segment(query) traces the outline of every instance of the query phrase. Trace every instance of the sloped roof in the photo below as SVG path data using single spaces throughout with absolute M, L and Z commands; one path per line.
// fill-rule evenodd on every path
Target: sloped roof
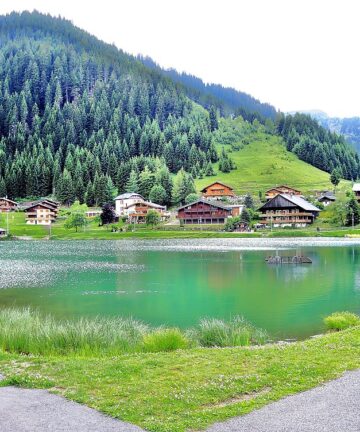
M 360 191 L 360 183 L 354 183 L 352 190 L 357 192 Z
M 303 198 L 297 195 L 279 194 L 274 197 L 264 204 L 259 210 L 277 208 L 295 207 L 299 207 L 307 211 L 314 211 L 318 212 L 321 210 L 311 203 L 307 201 Z
M 127 208 L 130 208 L 139 204 L 144 205 L 146 205 L 150 207 L 161 209 L 165 209 L 167 207 L 158 204 L 147 201 L 145 201 L 141 203 L 134 203 L 128 206 Z
M 144 200 L 144 197 L 139 194 L 140 193 L 131 192 L 129 193 L 124 193 L 116 197 L 115 200 L 121 200 L 128 199 L 132 197 L 139 197 Z
M 25 211 L 30 210 L 32 208 L 37 207 L 35 206 L 40 206 L 47 209 L 54 211 L 54 205 L 52 205 L 42 201 L 38 202 L 36 202 L 25 208 Z
M 335 201 L 336 199 L 336 197 L 330 192 L 328 193 L 326 193 L 322 195 L 318 198 L 318 201 L 325 200 Z
M 1 201 L 6 201 L 13 204 L 17 205 L 18 204 L 14 201 L 5 197 L 1 197 L 0 200 Z
M 187 207 L 201 202 L 212 206 L 230 211 L 230 206 L 227 206 L 216 203 L 218 202 L 211 201 L 201 198 L 200 199 L 182 206 L 177 209 L 178 211 Z
M 276 191 L 282 192 L 281 189 L 281 188 L 285 188 L 290 190 L 294 190 L 293 191 L 301 193 L 301 191 L 287 185 L 279 185 L 275 186 L 267 190 L 265 193 L 269 192 L 273 190 L 278 190 Z
M 233 188 L 231 186 L 227 185 L 222 182 L 218 181 L 216 181 L 212 183 L 203 188 L 201 191 L 202 192 L 207 191 L 205 190 L 216 184 L 219 184 L 231 190 L 232 192 L 233 190 Z

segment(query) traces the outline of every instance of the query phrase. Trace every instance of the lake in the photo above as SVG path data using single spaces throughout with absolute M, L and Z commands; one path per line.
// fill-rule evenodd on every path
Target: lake
M 292 337 L 301 338 L 323 331 L 322 318 L 332 312 L 345 310 L 360 312 L 360 240 L 310 239 L 205 239 L 173 240 L 74 241 L 24 241 L 0 242 L 0 306 L 31 306 L 61 318 L 70 318 L 83 316 L 132 317 L 153 325 L 170 325 L 185 328 L 197 323 L 201 317 L 214 317 L 226 319 L 240 314 L 256 325 L 265 329 L 276 338 Z M 299 252 L 311 258 L 314 263 L 305 265 L 270 265 L 265 262 L 265 258 L 276 251 L 281 255 L 291 255 Z

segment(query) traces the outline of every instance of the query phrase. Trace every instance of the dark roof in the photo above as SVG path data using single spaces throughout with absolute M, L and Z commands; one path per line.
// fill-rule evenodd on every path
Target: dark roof
M 132 192 L 128 193 L 124 193 L 116 197 L 114 200 L 119 200 L 128 199 L 132 197 L 133 196 L 137 196 L 143 199 L 144 199 L 144 197 L 138 193 Z
M 36 202 L 25 208 L 25 211 L 29 210 L 34 207 L 39 206 L 52 210 L 54 210 L 54 205 L 47 203 L 43 201 L 38 201 L 40 202 Z
M 319 200 L 320 202 L 325 200 L 334 201 L 336 200 L 336 197 L 330 192 L 331 193 L 326 193 L 322 195 L 318 198 L 318 202 Z
M 1 197 L 0 200 L 1 201 L 6 201 L 13 204 L 17 205 L 18 204 L 14 201 L 5 197 Z
M 216 203 L 218 202 L 211 201 L 201 198 L 200 199 L 182 206 L 177 209 L 178 211 L 187 207 L 201 202 L 207 204 L 211 206 L 216 207 L 229 211 L 231 211 L 231 208 L 228 206 L 223 205 Z
M 275 186 L 269 189 L 264 193 L 266 193 L 272 190 L 279 190 L 281 193 L 280 188 L 286 188 L 294 191 L 297 192 L 301 193 L 301 191 L 287 185 L 277 185 L 279 186 Z
M 280 208 L 292 208 L 299 207 L 307 211 L 312 211 L 319 212 L 320 210 L 315 206 L 301 197 L 296 195 L 279 194 L 265 203 L 259 210 L 273 209 Z
M 201 190 L 201 192 L 203 192 L 210 187 L 215 184 L 220 184 L 225 187 L 231 190 L 233 190 L 233 188 L 231 186 L 227 185 L 222 182 L 218 181 L 214 181 L 214 182 L 208 185 Z

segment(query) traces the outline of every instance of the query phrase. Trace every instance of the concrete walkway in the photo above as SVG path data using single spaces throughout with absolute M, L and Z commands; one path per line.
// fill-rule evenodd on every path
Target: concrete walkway
M 341 378 L 309 391 L 280 400 L 242 417 L 237 417 L 223 423 L 216 424 L 209 428 L 206 432 L 360 432 L 360 371 L 347 373 Z M 0 391 L 0 432 L 145 432 L 136 426 L 113 419 L 85 406 L 67 400 L 59 396 L 51 394 L 44 390 L 23 389 L 12 387 L 2 387 Z
M 360 371 L 346 373 L 343 377 L 316 388 L 278 401 L 242 417 L 237 417 L 223 423 L 216 424 L 209 428 L 206 432 L 360 432 Z

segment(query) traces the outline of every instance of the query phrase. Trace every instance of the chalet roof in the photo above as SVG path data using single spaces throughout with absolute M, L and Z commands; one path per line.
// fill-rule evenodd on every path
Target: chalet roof
M 114 201 L 119 200 L 129 199 L 133 197 L 139 197 L 144 200 L 144 197 L 139 194 L 134 192 L 129 192 L 131 193 L 124 193 L 116 197 Z
M 51 204 L 57 207 L 61 204 L 60 203 L 54 200 L 48 199 L 49 198 L 45 198 L 40 201 L 42 202 L 46 202 Z
M 299 196 L 295 195 L 282 194 L 278 194 L 278 195 L 274 197 L 264 204 L 259 210 L 274 209 L 279 208 L 300 207 L 302 209 L 306 211 L 313 211 L 318 212 L 321 210 L 315 206 L 311 203 L 307 201 L 303 198 Z
M 201 192 L 205 192 L 207 189 L 216 184 L 219 184 L 231 190 L 232 192 L 233 190 L 233 188 L 228 185 L 225 184 L 219 181 L 216 181 L 208 185 L 201 190 Z
M 212 206 L 215 207 L 230 211 L 230 206 L 227 206 L 216 203 L 218 202 L 211 201 L 201 198 L 197 200 L 188 204 L 182 206 L 177 209 L 178 211 L 187 207 L 201 202 Z
M 336 197 L 330 192 L 328 193 L 322 194 L 318 199 L 318 201 L 322 202 L 320 201 L 324 200 L 335 201 L 336 199 Z
M 25 208 L 25 211 L 27 211 L 37 206 L 38 206 L 54 211 L 54 205 L 52 205 L 43 201 L 38 201 L 40 202 L 36 202 Z
M 360 191 L 360 183 L 354 183 L 352 190 L 356 192 Z
M 301 191 L 287 185 L 277 185 L 279 186 L 275 186 L 267 190 L 265 193 L 269 192 L 273 190 L 277 190 L 277 191 L 281 192 L 281 188 L 285 188 L 290 190 L 294 190 L 293 191 L 301 193 Z
M 12 204 L 16 205 L 18 204 L 14 201 L 5 197 L 1 197 L 0 200 L 1 201 L 6 201 Z

